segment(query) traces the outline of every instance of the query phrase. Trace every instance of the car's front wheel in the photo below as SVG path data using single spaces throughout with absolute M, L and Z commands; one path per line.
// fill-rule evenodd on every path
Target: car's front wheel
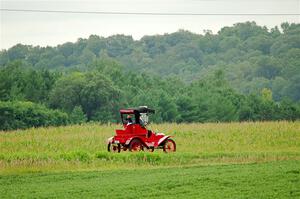
M 163 151 L 167 153 L 174 152 L 176 151 L 176 145 L 175 141 L 169 138 L 164 142 L 163 149 Z
M 121 149 L 121 148 L 120 144 L 113 144 L 109 143 L 107 147 L 108 152 L 120 153 Z

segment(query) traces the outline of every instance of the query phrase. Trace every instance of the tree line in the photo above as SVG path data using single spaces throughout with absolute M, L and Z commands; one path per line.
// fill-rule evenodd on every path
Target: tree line
M 46 69 L 37 69 L 23 61 L 13 61 L 0 68 L 0 129 L 5 130 L 33 127 L 54 125 L 78 124 L 91 121 L 102 122 L 120 122 L 118 112 L 120 108 L 146 105 L 157 110 L 156 114 L 150 119 L 154 122 L 218 122 L 241 121 L 286 120 L 295 120 L 300 118 L 300 104 L 284 97 L 280 102 L 273 99 L 272 91 L 268 88 L 262 89 L 260 93 L 247 95 L 240 93 L 233 89 L 225 76 L 224 71 L 218 70 L 205 78 L 188 83 L 177 77 L 170 77 L 162 78 L 157 75 L 127 71 L 115 60 L 107 58 L 108 59 L 97 59 L 87 66 L 85 70 L 53 71 Z
M 20 60 L 36 69 L 44 69 L 61 72 L 72 70 L 86 71 L 93 62 L 99 59 L 114 59 L 121 64 L 126 72 L 135 71 L 142 72 L 152 75 L 157 75 L 162 78 L 171 77 L 177 77 L 188 83 L 201 79 L 214 74 L 216 70 L 223 70 L 225 78 L 233 89 L 240 93 L 248 95 L 253 93 L 259 95 L 262 89 L 266 88 L 271 90 L 275 101 L 280 101 L 287 97 L 294 101 L 300 101 L 300 24 L 282 23 L 280 27 L 268 28 L 258 25 L 254 22 L 245 22 L 222 28 L 217 34 L 207 31 L 203 34 L 195 34 L 188 31 L 182 30 L 169 34 L 149 36 L 145 36 L 139 40 L 135 40 L 130 36 L 116 35 L 105 38 L 93 34 L 88 38 L 79 38 L 75 43 L 69 42 L 53 47 L 43 47 L 18 44 L 9 49 L 0 51 L 0 68 L 13 61 Z
M 155 122 L 218 122 L 239 121 L 296 120 L 300 118 L 300 24 L 282 23 L 280 27 L 268 28 L 259 26 L 254 22 L 245 22 L 222 28 L 217 34 L 207 31 L 203 34 L 195 34 L 188 31 L 182 30 L 169 34 L 150 36 L 145 36 L 139 40 L 133 40 L 132 36 L 116 35 L 105 38 L 93 34 L 87 39 L 80 38 L 74 43 L 69 42 L 53 47 L 43 47 L 18 44 L 9 49 L 0 51 L 0 129 L 4 130 L 42 126 L 74 124 L 93 121 L 106 122 L 119 122 L 118 109 L 126 107 L 132 107 L 144 105 L 157 109 L 157 113 L 151 120 Z

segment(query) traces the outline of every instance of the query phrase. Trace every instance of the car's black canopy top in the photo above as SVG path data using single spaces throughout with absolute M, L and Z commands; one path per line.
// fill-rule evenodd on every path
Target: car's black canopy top
M 155 110 L 153 109 L 151 109 L 146 106 L 139 106 L 141 107 L 133 108 L 122 109 L 121 108 L 120 113 L 128 114 L 141 113 L 155 113 Z

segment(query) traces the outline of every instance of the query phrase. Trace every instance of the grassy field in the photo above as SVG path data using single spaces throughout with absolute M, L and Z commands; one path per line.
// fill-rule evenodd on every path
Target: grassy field
M 204 198 L 208 199 L 225 198 L 270 198 L 268 199 L 280 198 L 295 199 L 300 197 L 300 170 L 298 161 L 278 161 L 278 162 L 254 164 L 224 165 L 183 167 L 156 169 L 147 169 L 108 171 L 71 172 L 15 175 L 0 177 L 0 192 L 1 198 L 185 198 Z
M 121 126 L 89 124 L 61 127 L 40 128 L 0 133 L 0 197 L 37 198 L 86 196 L 93 197 L 122 197 L 125 192 L 129 194 L 126 198 L 143 197 L 171 197 L 183 196 L 207 198 L 253 198 L 300 198 L 300 122 L 259 122 L 257 123 L 220 123 L 198 124 L 169 124 L 151 125 L 150 128 L 155 131 L 173 135 L 177 145 L 177 152 L 173 154 L 165 154 L 161 151 L 138 153 L 123 152 L 119 154 L 111 154 L 106 151 L 106 139 L 114 134 L 114 130 Z

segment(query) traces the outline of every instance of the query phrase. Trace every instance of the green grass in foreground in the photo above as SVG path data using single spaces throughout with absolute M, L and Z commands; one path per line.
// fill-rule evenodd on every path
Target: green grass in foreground
M 18 175 L 2 175 L 0 178 L 0 192 L 1 198 L 207 198 L 232 198 L 253 198 L 257 199 L 261 198 L 265 199 L 284 198 L 300 198 L 300 161 L 281 161 L 255 164 L 223 165 L 183 167 L 158 169 L 138 169 L 107 171 L 63 172 L 64 173 L 38 173 Z

